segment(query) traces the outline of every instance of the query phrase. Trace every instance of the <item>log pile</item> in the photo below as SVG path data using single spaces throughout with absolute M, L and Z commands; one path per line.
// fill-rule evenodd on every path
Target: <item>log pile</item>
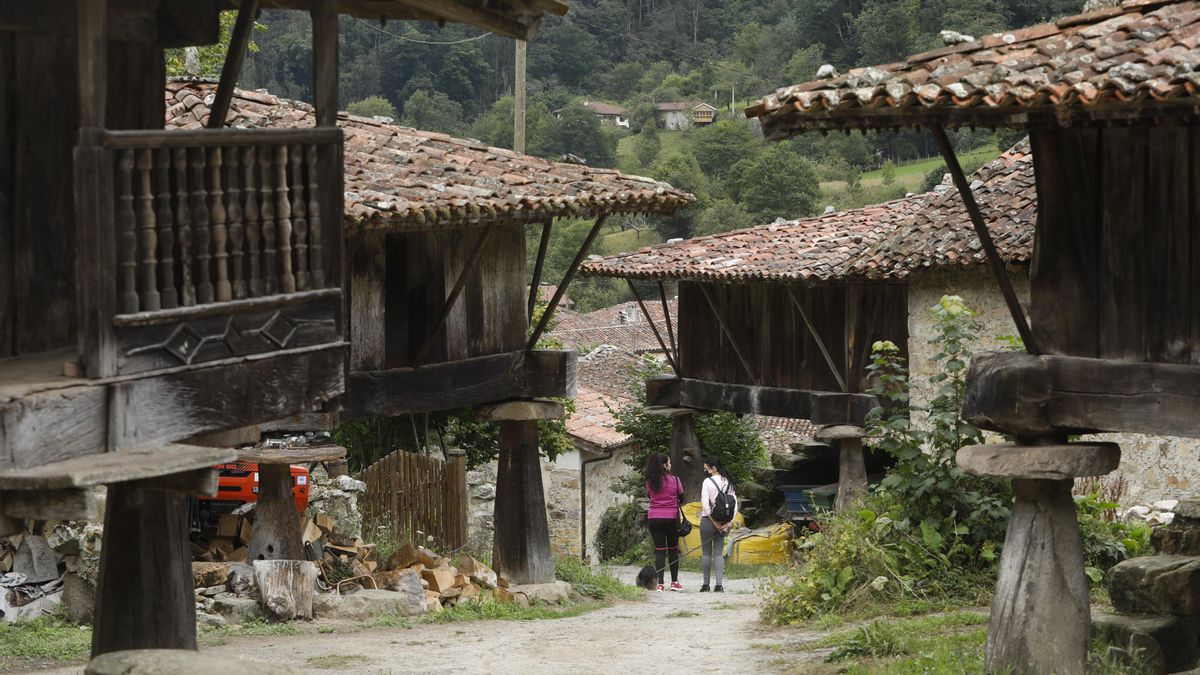
M 488 599 L 519 604 L 524 607 L 529 607 L 529 596 L 522 592 L 509 590 L 509 582 L 483 563 L 464 553 L 452 561 L 425 548 L 406 543 L 384 560 L 379 571 L 371 575 L 380 588 L 391 588 L 402 575 L 414 573 L 419 576 L 426 598 L 427 611 L 437 611 L 464 601 L 482 601 Z
M 247 516 L 234 513 L 219 515 L 217 531 L 215 535 L 201 551 L 193 544 L 193 560 L 201 562 L 246 562 L 248 557 L 248 549 L 250 542 L 252 527 L 251 519 Z

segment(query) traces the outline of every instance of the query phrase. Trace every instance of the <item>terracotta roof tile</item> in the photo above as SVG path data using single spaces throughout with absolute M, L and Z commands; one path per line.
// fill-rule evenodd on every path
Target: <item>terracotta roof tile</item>
M 575 313 L 560 318 L 550 336 L 557 338 L 568 348 L 586 348 L 598 345 L 609 345 L 630 353 L 662 352 L 661 347 L 648 322 L 635 301 L 631 301 L 587 313 Z M 646 307 L 664 341 L 669 340 L 666 323 L 660 300 L 645 298 Z M 671 331 L 677 330 L 677 301 L 669 298 L 668 305 L 672 321 Z
M 916 269 L 932 267 L 966 267 L 985 263 L 983 251 L 957 191 L 946 182 L 932 192 L 853 210 L 660 245 L 585 263 L 580 270 L 589 275 L 640 278 L 663 278 L 714 281 L 754 280 L 814 283 L 860 279 L 900 280 Z M 1032 157 L 1026 140 L 971 175 L 971 187 L 1002 258 L 1011 265 L 1027 263 L 1032 253 L 1036 212 L 1036 189 Z
M 918 122 L 987 124 L 1023 126 L 1039 114 L 1061 123 L 1069 122 L 1074 114 L 1086 110 L 1098 114 L 1130 114 L 1133 103 L 1141 114 L 1161 114 L 1167 105 L 1178 104 L 1182 112 L 1195 105 L 1200 84 L 1200 0 L 1131 0 L 1116 8 L 1105 9 L 1049 23 L 983 37 L 979 40 L 911 56 L 904 62 L 850 70 L 844 75 L 782 88 L 747 109 L 747 116 L 762 117 L 765 133 L 771 138 L 809 129 L 874 128 L 911 125 Z
M 640 212 L 672 212 L 693 201 L 691 195 L 658 181 L 599 168 L 550 161 L 486 145 L 478 141 L 413 129 L 340 113 L 338 123 L 345 135 L 345 217 L 348 228 L 402 230 L 471 226 L 498 220 L 509 222 L 541 222 L 554 217 L 593 217 L 605 213 Z M 258 92 L 235 90 L 227 125 L 246 128 L 311 127 L 316 123 L 311 105 Z M 175 80 L 166 84 L 167 128 L 198 128 L 205 124 L 216 85 L 212 82 Z

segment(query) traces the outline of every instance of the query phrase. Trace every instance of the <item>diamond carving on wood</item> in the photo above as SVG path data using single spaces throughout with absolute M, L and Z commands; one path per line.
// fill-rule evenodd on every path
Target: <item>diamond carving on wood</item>
M 169 338 L 162 344 L 162 348 L 169 352 L 185 364 L 190 364 L 204 342 L 203 338 L 186 322 L 176 327 Z
M 296 325 L 287 317 L 280 312 L 276 312 L 260 330 L 262 335 L 264 335 L 273 342 L 280 348 L 285 348 L 296 332 Z

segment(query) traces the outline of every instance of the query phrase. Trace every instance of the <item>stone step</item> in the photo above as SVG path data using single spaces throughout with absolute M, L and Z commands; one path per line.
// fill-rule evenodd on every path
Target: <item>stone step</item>
M 1200 556 L 1200 524 L 1186 521 L 1180 522 L 1178 518 L 1173 524 L 1156 527 L 1151 532 L 1151 542 L 1155 550 L 1162 554 L 1192 556 Z
M 1200 556 L 1156 555 L 1126 560 L 1109 570 L 1108 587 L 1113 606 L 1121 613 L 1190 616 L 1200 614 Z
M 1162 616 L 1139 616 L 1118 614 L 1096 611 L 1092 615 L 1093 636 L 1102 640 L 1122 650 L 1127 654 L 1133 654 L 1154 672 L 1176 672 L 1194 667 L 1200 652 L 1200 624 L 1190 617 Z

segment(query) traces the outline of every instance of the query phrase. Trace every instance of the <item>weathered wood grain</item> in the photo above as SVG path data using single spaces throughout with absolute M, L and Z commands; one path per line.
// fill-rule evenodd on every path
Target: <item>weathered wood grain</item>
M 673 416 L 670 446 L 670 456 L 673 474 L 679 477 L 683 485 L 685 502 L 699 501 L 703 481 L 706 475 L 703 469 L 705 453 L 695 429 L 695 414 Z
M 300 518 L 293 495 L 293 480 L 289 464 L 263 463 L 259 465 L 260 486 L 248 554 L 248 558 L 253 561 L 274 560 L 304 560 Z
M 17 519 L 40 520 L 94 520 L 99 516 L 98 501 L 94 492 L 89 489 L 70 488 L 68 489 L 16 490 L 0 493 L 0 512 Z
M 34 490 L 74 488 L 152 478 L 209 467 L 217 464 L 231 462 L 237 459 L 237 451 L 230 449 L 167 444 L 160 446 L 139 448 L 87 455 L 31 467 L 0 470 L 0 490 Z
M 836 444 L 839 450 L 839 465 L 838 488 L 834 508 L 836 513 L 846 513 L 860 505 L 862 500 L 867 495 L 868 486 L 863 449 L 862 438 L 848 437 L 837 440 Z
M 681 407 L 712 411 L 722 411 L 810 420 L 817 424 L 846 424 L 863 426 L 870 410 L 879 405 L 875 396 L 864 394 L 850 394 L 713 382 L 686 378 L 656 378 L 647 381 L 647 405 L 676 408 Z
M 0 468 L 29 468 L 78 456 L 105 451 L 108 447 L 108 402 L 104 387 L 78 386 L 31 394 L 0 405 Z
M 323 445 L 321 446 L 279 447 L 262 447 L 244 448 L 236 450 L 239 461 L 257 463 L 261 465 L 272 464 L 287 464 L 321 462 L 341 459 L 346 456 L 346 448 L 335 445 Z
M 516 584 L 548 583 L 554 581 L 554 562 L 552 556 L 541 475 L 538 439 L 538 426 L 536 421 L 506 421 L 500 423 L 500 452 L 494 515 L 495 531 L 493 554 L 493 566 L 497 573 Z
M 313 618 L 313 597 L 316 591 L 318 569 L 316 564 L 305 560 L 284 559 L 270 560 L 255 559 L 252 564 L 263 607 L 268 617 L 277 621 L 288 621 Z

